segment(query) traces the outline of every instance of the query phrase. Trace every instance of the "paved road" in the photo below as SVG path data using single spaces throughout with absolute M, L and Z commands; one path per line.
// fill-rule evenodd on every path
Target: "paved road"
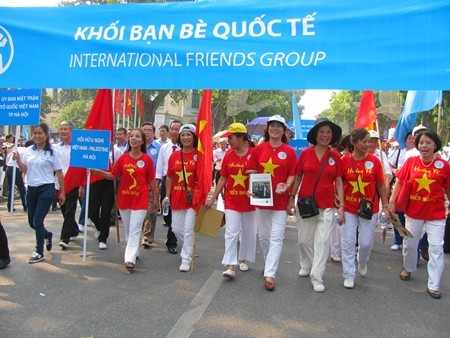
M 45 256 L 45 261 L 30 266 L 27 261 L 34 248 L 34 234 L 27 224 L 26 215 L 21 210 L 10 216 L 3 201 L 0 205 L 0 215 L 9 237 L 12 260 L 10 267 L 0 271 L 0 337 L 273 337 L 449 337 L 450 283 L 448 277 L 450 266 L 450 256 L 446 255 L 445 270 L 442 285 L 443 299 L 435 300 L 426 294 L 426 267 L 423 261 L 410 281 L 404 283 L 398 277 L 401 266 L 401 253 L 388 250 L 394 234 L 388 234 L 386 244 L 381 244 L 381 237 L 378 231 L 373 252 L 366 277 L 357 277 L 355 289 L 349 290 L 342 287 L 341 265 L 328 261 L 325 279 L 326 292 L 322 294 L 315 293 L 308 279 L 296 277 L 299 269 L 295 227 L 287 224 L 286 237 L 277 277 L 277 289 L 273 292 L 266 292 L 261 274 L 262 260 L 260 252 L 248 272 L 238 272 L 235 281 L 224 280 L 222 276 L 223 233 L 216 239 L 199 234 L 197 244 L 198 256 L 195 273 L 182 273 L 178 271 L 179 257 L 168 253 L 164 245 L 166 228 L 162 226 L 162 216 L 158 218 L 156 237 L 157 246 L 149 250 L 142 250 L 136 271 L 131 274 L 125 271 L 123 264 L 124 242 L 117 243 L 115 228 L 111 233 L 108 250 L 100 251 L 93 239 L 94 231 L 92 227 L 88 228 L 87 254 L 86 261 L 82 260 L 82 237 L 71 243 L 69 251 L 61 251 L 57 245 L 61 224 L 60 212 L 50 212 L 47 218 L 47 226 L 54 234 L 54 250 Z

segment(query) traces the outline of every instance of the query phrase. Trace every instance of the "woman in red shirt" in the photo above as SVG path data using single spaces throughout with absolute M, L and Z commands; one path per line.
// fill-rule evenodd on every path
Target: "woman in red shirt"
M 260 245 L 265 263 L 264 275 L 265 279 L 265 288 L 269 291 L 275 290 L 275 282 L 274 280 L 282 251 L 285 228 L 287 220 L 287 210 L 290 188 L 294 180 L 295 174 L 295 166 L 297 162 L 297 157 L 294 149 L 287 144 L 288 142 L 286 134 L 287 126 L 284 118 L 278 115 L 269 118 L 267 122 L 267 128 L 264 134 L 264 141 L 256 147 L 248 165 L 248 173 L 270 173 L 272 187 L 271 196 L 273 196 L 273 206 L 256 206 L 256 213 L 258 224 L 258 230 Z
M 188 272 L 191 268 L 194 240 L 194 230 L 196 211 L 192 206 L 193 192 L 194 188 L 197 182 L 197 162 L 198 152 L 197 148 L 198 142 L 195 126 L 191 124 L 186 124 L 181 127 L 178 143 L 181 149 L 173 152 L 169 158 L 166 181 L 166 196 L 162 203 L 169 203 L 172 210 L 172 229 L 178 240 L 183 242 L 182 250 L 180 254 L 182 261 L 179 270 L 182 272 Z
M 148 208 L 149 187 L 154 197 L 157 193 L 155 182 L 155 173 L 152 159 L 146 152 L 145 137 L 144 132 L 138 128 L 131 131 L 128 141 L 128 149 L 117 161 L 113 167 L 112 172 L 100 170 L 93 170 L 92 173 L 99 174 L 108 179 L 113 180 L 120 177 L 121 179 L 119 186 L 118 197 L 118 206 L 122 220 L 124 225 L 125 237 L 127 244 L 124 257 L 126 270 L 133 270 L 136 263 L 136 259 L 139 253 L 140 241 L 142 225 Z M 158 206 L 155 202 L 153 206 L 153 211 L 156 212 Z M 157 197 L 154 201 L 158 201 Z
M 374 234 L 378 215 L 380 197 L 382 202 L 382 208 L 387 215 L 388 211 L 388 201 L 386 189 L 384 183 L 384 176 L 380 160 L 374 155 L 367 152 L 370 145 L 370 136 L 368 130 L 361 128 L 353 130 L 350 136 L 350 140 L 352 149 L 352 153 L 343 156 L 341 162 L 343 174 L 345 222 L 342 229 L 342 259 L 344 283 L 344 287 L 350 289 L 354 288 L 354 280 L 356 272 L 355 265 L 355 246 L 357 233 L 357 229 L 359 230 L 358 241 L 359 246 L 357 258 L 358 262 L 358 271 L 360 275 L 365 276 L 367 272 L 367 265 L 373 245 Z M 372 215 L 371 219 L 366 219 L 358 215 L 358 209 L 362 199 L 370 200 L 373 204 Z
M 246 129 L 244 125 L 240 123 L 233 123 L 228 128 L 227 133 L 222 136 L 227 137 L 231 148 L 225 155 L 222 161 L 222 165 L 218 182 L 214 193 L 211 199 L 206 202 L 206 206 L 211 207 L 214 202 L 225 187 L 225 214 L 226 218 L 225 237 L 225 251 L 222 262 L 226 267 L 223 276 L 231 279 L 235 277 L 235 266 L 239 264 L 240 271 L 248 271 L 247 261 L 251 262 L 255 262 L 256 242 L 256 222 L 255 207 L 251 205 L 247 193 L 249 189 L 249 179 L 247 174 L 245 173 L 248 162 L 254 150 L 254 146 L 249 137 Z M 238 241 L 240 242 L 238 254 Z
M 429 129 L 420 133 L 415 140 L 415 145 L 421 155 L 407 159 L 396 175 L 396 180 L 390 200 L 389 207 L 390 211 L 394 214 L 396 201 L 404 182 L 409 182 L 411 188 L 408 205 L 405 211 L 405 221 L 406 227 L 411 233 L 414 238 L 403 238 L 403 268 L 400 274 L 402 280 L 409 280 L 411 273 L 417 271 L 417 248 L 424 226 L 427 232 L 429 245 L 428 280 L 427 291 L 431 297 L 437 299 L 441 298 L 440 283 L 444 267 L 443 242 L 446 221 L 445 216 L 445 193 L 450 200 L 450 167 L 448 162 L 434 155 L 443 147 L 438 135 Z
M 338 214 L 342 223 L 344 219 L 343 188 L 340 154 L 330 148 L 330 144 L 334 144 L 339 140 L 342 131 L 339 126 L 326 119 L 320 119 L 308 133 L 307 139 L 313 146 L 302 151 L 297 166 L 295 179 L 289 201 L 288 210 L 295 209 L 295 193 L 300 185 L 299 199 L 313 195 L 319 207 L 319 215 L 301 219 L 298 226 L 300 266 L 299 277 L 310 277 L 315 292 L 325 292 L 322 278 L 325 271 L 325 267 L 330 249 L 330 238 L 333 220 L 333 216 L 336 211 L 335 206 L 335 196 L 332 192 L 336 191 L 339 202 Z

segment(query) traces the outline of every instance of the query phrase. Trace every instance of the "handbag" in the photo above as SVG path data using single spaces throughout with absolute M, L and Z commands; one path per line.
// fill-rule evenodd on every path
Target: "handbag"
M 313 192 L 309 197 L 303 198 L 298 199 L 297 205 L 299 210 L 300 216 L 303 218 L 309 218 L 315 216 L 319 214 L 319 208 L 315 199 L 314 196 L 315 191 L 320 177 L 323 171 L 325 165 L 328 161 L 329 158 L 331 154 L 331 152 L 330 152 L 327 157 L 324 161 L 321 168 L 314 187 Z
M 396 211 L 400 211 L 405 212 L 409 204 L 411 191 L 413 186 L 413 183 L 409 180 L 409 176 L 408 179 L 404 181 L 395 201 L 395 207 Z

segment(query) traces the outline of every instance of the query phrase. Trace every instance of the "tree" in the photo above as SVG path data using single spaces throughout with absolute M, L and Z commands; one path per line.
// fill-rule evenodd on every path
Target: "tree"
M 56 119 L 54 124 L 59 125 L 62 121 L 67 120 L 72 121 L 76 127 L 81 129 L 84 125 L 91 108 L 93 101 L 79 100 L 72 102 L 63 108 L 62 109 L 60 115 Z
M 47 114 L 49 114 L 51 111 L 51 107 L 54 102 L 52 98 L 51 97 L 47 95 L 47 93 L 45 89 L 42 89 L 41 94 L 41 105 L 40 118 L 40 122 L 44 122 L 46 118 Z

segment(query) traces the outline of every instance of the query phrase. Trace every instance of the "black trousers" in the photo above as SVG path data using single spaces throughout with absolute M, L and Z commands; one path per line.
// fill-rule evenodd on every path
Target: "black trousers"
M 89 207 L 88 212 L 89 217 L 94 224 L 96 228 L 100 233 L 97 241 L 106 243 L 109 236 L 110 230 L 111 214 L 114 203 L 114 183 L 110 180 L 100 180 L 90 185 Z
M 2 224 L 0 220 L 0 259 L 6 259 L 10 258 L 9 248 L 8 245 L 8 241 L 6 233 Z
M 444 238 L 444 243 L 443 248 L 445 253 L 450 253 L 450 214 L 447 216 L 446 223 Z
M 171 209 L 169 209 L 169 213 L 167 216 L 163 216 L 164 220 L 168 227 L 167 236 L 166 246 L 169 247 L 176 247 L 177 245 L 177 239 L 175 235 L 172 230 L 172 214 Z M 166 177 L 164 176 L 161 182 L 161 194 L 160 192 L 161 200 L 161 204 L 162 206 L 162 201 L 165 197 L 166 193 Z
M 75 219 L 76 209 L 78 201 L 78 187 L 77 187 L 66 194 L 66 199 L 65 203 L 61 207 L 61 211 L 64 218 L 61 233 L 61 240 L 67 244 L 69 243 L 71 237 L 77 236 L 79 234 L 79 230 L 78 225 Z
M 17 186 L 18 190 L 19 190 L 20 196 L 24 210 L 28 209 L 27 208 L 26 203 L 26 191 L 22 176 L 22 172 L 16 166 L 16 171 L 15 184 L 12 183 L 13 177 L 14 167 L 12 166 L 8 166 L 6 171 L 6 175 L 9 187 L 9 193 L 7 203 L 7 208 L 9 213 L 11 210 L 11 202 L 10 198 L 14 195 L 15 186 Z

